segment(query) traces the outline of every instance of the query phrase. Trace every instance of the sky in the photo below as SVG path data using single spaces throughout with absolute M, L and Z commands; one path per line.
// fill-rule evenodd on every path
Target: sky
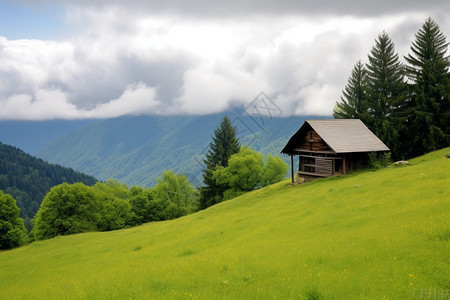
M 128 115 L 210 114 L 238 108 L 246 109 L 262 92 L 285 116 L 294 115 L 330 116 L 356 61 L 367 62 L 367 56 L 381 32 L 386 31 L 391 38 L 401 59 L 410 52 L 410 47 L 415 35 L 427 17 L 433 18 L 450 41 L 450 0 L 351 1 L 319 0 L 312 1 L 300 0 L 231 0 L 227 1 L 205 0 L 77 0 L 30 0 L 16 1 L 0 0 L 0 120 L 100 119 Z

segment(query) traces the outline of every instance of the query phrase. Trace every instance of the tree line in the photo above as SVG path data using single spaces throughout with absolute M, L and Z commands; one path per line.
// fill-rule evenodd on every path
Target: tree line
M 416 34 L 410 48 L 411 52 L 404 57 L 406 64 L 401 63 L 398 55 L 395 51 L 395 46 L 387 33 L 383 32 L 378 36 L 368 56 L 368 62 L 364 64 L 360 60 L 355 64 L 347 83 L 342 93 L 341 100 L 337 102 L 333 114 L 335 118 L 359 118 L 390 148 L 394 159 L 403 159 L 416 156 L 445 147 L 450 146 L 450 62 L 447 53 L 448 44 L 437 23 L 428 17 Z

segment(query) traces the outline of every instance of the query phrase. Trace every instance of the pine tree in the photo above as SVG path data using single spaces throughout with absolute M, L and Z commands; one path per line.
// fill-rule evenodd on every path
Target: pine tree
M 415 35 L 416 39 L 412 44 L 411 53 L 404 57 L 408 65 L 406 69 L 408 77 L 411 81 L 410 90 L 410 97 L 408 123 L 410 131 L 409 139 L 411 143 L 409 149 L 411 149 L 410 155 L 415 156 L 450 145 L 450 99 L 450 78 L 449 69 L 450 65 L 449 58 L 446 54 L 449 43 L 446 42 L 446 38 L 435 21 L 429 17 Z
M 209 146 L 210 148 L 206 155 L 204 162 L 206 166 L 206 169 L 202 171 L 203 175 L 203 181 L 205 185 L 201 189 L 201 208 L 205 208 L 219 202 L 223 199 L 223 194 L 227 187 L 219 186 L 211 173 L 219 166 L 228 167 L 228 160 L 232 154 L 239 152 L 240 146 L 238 138 L 236 136 L 236 129 L 232 124 L 229 118 L 225 116 L 222 120 L 218 128 L 215 129 L 213 138 Z
M 394 50 L 394 45 L 390 38 L 386 32 L 382 32 L 378 37 L 375 44 L 368 55 L 369 62 L 366 66 L 367 70 L 367 104 L 369 117 L 366 124 L 391 150 L 395 159 L 400 156 L 401 148 L 398 141 L 403 130 L 403 125 L 405 118 L 404 109 L 406 97 L 406 84 L 404 80 L 404 68 Z
M 333 113 L 334 118 L 339 119 L 364 119 L 367 112 L 366 104 L 367 82 L 367 71 L 364 65 L 361 61 L 358 61 L 354 67 L 348 80 L 348 82 L 343 91 L 342 90 L 341 102 L 337 102 L 335 107 Z

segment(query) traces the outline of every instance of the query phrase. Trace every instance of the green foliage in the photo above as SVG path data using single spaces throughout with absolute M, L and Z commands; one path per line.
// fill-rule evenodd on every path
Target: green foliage
M 231 123 L 230 119 L 225 116 L 222 120 L 218 128 L 215 129 L 212 141 L 209 145 L 209 150 L 206 154 L 206 158 L 204 161 L 206 168 L 202 172 L 204 185 L 201 189 L 201 195 L 200 200 L 202 209 L 222 201 L 224 192 L 229 188 L 222 184 L 218 185 L 216 181 L 213 177 L 213 173 L 216 167 L 224 167 L 228 166 L 228 161 L 231 156 L 239 151 L 240 144 L 238 139 L 236 136 L 236 128 Z
M 95 196 L 101 205 L 100 212 L 101 218 L 97 230 L 102 231 L 117 230 L 132 225 L 135 219 L 130 202 L 129 203 L 128 198 L 131 194 L 127 187 L 115 180 L 109 180 L 105 183 L 97 183 L 91 188 L 95 192 Z
M 261 186 L 262 179 L 264 171 L 264 159 L 262 154 L 253 150 L 249 147 L 243 147 L 239 152 L 231 156 L 226 167 L 218 166 L 214 172 L 213 170 L 213 177 L 216 181 L 217 185 L 226 188 L 226 194 L 224 200 L 234 197 L 241 193 L 250 191 Z
M 198 198 L 198 192 L 189 182 L 184 175 L 178 175 L 170 171 L 163 173 L 156 186 L 150 190 L 135 186 L 130 189 L 116 180 L 111 179 L 104 183 L 99 182 L 90 187 L 81 183 L 71 184 L 64 183 L 51 189 L 44 199 L 34 221 L 33 235 L 37 240 L 51 238 L 56 236 L 93 231 L 107 231 L 120 229 L 153 221 L 158 221 L 177 218 L 198 210 L 199 203 Z
M 82 183 L 69 184 L 65 183 L 52 188 L 50 192 L 46 195 L 35 218 L 32 233 L 36 239 L 45 239 L 54 237 L 60 235 L 65 235 L 93 231 L 104 231 L 120 229 L 133 224 L 134 218 L 131 205 L 126 198 L 130 193 L 126 187 L 112 180 L 105 183 L 98 183 L 91 187 L 87 186 Z
M 445 158 L 445 154 L 450 152 L 448 148 L 410 161 L 413 166 L 406 168 L 386 168 L 373 172 L 358 172 L 351 175 L 326 178 L 293 187 L 286 181 L 266 187 L 177 220 L 151 223 L 120 231 L 74 235 L 33 243 L 16 251 L 0 251 L 0 299 L 143 299 L 318 299 L 411 299 L 415 290 L 445 292 L 449 285 L 450 271 L 449 251 L 450 205 L 448 178 L 450 159 Z
M 408 118 L 408 143 L 404 150 L 410 155 L 418 155 L 450 145 L 450 71 L 449 73 L 450 63 L 449 58 L 447 55 L 448 44 L 444 35 L 435 21 L 430 18 L 428 18 L 416 34 L 416 38 L 411 47 L 411 53 L 404 57 L 407 62 L 407 74 L 412 83 L 410 86 L 410 100 L 408 104 L 409 111 Z
M 391 153 L 389 152 L 382 153 L 374 152 L 370 152 L 369 155 L 369 167 L 375 169 L 380 169 L 388 166 L 391 162 Z
M 197 211 L 199 207 L 199 192 L 192 185 L 183 174 L 174 174 L 172 170 L 170 170 L 163 173 L 160 178 L 157 179 L 158 183 L 154 186 L 153 190 L 155 197 L 161 201 L 170 204 L 167 208 L 166 219 L 172 219 Z
M 10 249 L 21 246 L 23 244 L 26 232 L 23 219 L 19 217 L 20 213 L 20 209 L 17 206 L 15 199 L 9 194 L 4 194 L 0 189 L 0 250 Z
M 364 65 L 361 61 L 358 61 L 354 67 L 346 85 L 342 93 L 341 102 L 337 102 L 335 107 L 333 113 L 334 118 L 341 119 L 363 119 L 367 113 L 367 71 Z
M 163 220 L 162 212 L 164 211 L 164 207 L 159 207 L 153 197 L 153 192 L 149 189 L 145 190 L 139 187 L 132 187 L 131 190 L 132 195 L 129 200 L 131 206 L 131 210 L 134 216 L 134 224 L 137 225 L 145 223 L 152 221 L 158 221 Z
M 36 213 L 39 208 L 43 198 L 52 187 L 65 182 L 71 183 L 78 182 L 82 182 L 88 185 L 93 185 L 97 180 L 93 177 L 75 171 L 71 169 L 56 165 L 50 164 L 26 153 L 17 148 L 0 143 L 0 189 L 10 194 L 16 199 L 18 207 L 21 209 L 21 215 L 26 221 L 27 229 L 31 230 L 31 224 L 29 221 Z
M 288 164 L 285 163 L 281 158 L 277 156 L 273 156 L 269 154 L 267 157 L 267 160 L 264 166 L 264 172 L 262 178 L 262 186 L 265 186 L 273 184 L 280 181 L 284 179 L 289 168 Z
M 126 199 L 130 197 L 132 192 L 130 191 L 126 185 L 119 182 L 118 180 L 114 179 L 108 179 L 105 183 L 101 182 L 97 182 L 94 186 L 95 189 L 104 193 L 113 195 L 114 196 L 121 199 Z
M 249 147 L 242 147 L 240 151 L 230 157 L 227 168 L 219 165 L 213 173 L 213 177 L 216 181 L 217 185 L 223 187 L 225 190 L 223 199 L 226 200 L 233 198 L 244 193 L 279 181 L 283 179 L 288 171 L 288 166 L 281 158 L 277 157 L 269 156 L 265 165 L 264 162 L 263 154 L 253 150 Z
M 31 233 L 37 239 L 45 239 L 54 237 L 60 235 L 65 235 L 99 230 L 102 216 L 102 204 L 94 189 L 90 188 L 82 183 L 78 183 L 72 184 L 64 183 L 52 188 L 44 198 L 40 208 L 35 217 L 33 229 Z

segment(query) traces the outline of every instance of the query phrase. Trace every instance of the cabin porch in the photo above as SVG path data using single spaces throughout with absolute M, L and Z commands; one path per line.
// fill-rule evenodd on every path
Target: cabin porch
M 329 151 L 299 151 L 295 154 L 290 154 L 291 158 L 291 174 L 292 182 L 294 182 L 294 174 L 298 175 L 299 178 L 322 178 L 342 174 L 348 174 L 349 171 L 356 170 L 364 166 L 367 162 L 367 153 L 353 153 L 339 154 Z M 298 155 L 298 167 L 295 173 L 294 172 L 294 157 Z

